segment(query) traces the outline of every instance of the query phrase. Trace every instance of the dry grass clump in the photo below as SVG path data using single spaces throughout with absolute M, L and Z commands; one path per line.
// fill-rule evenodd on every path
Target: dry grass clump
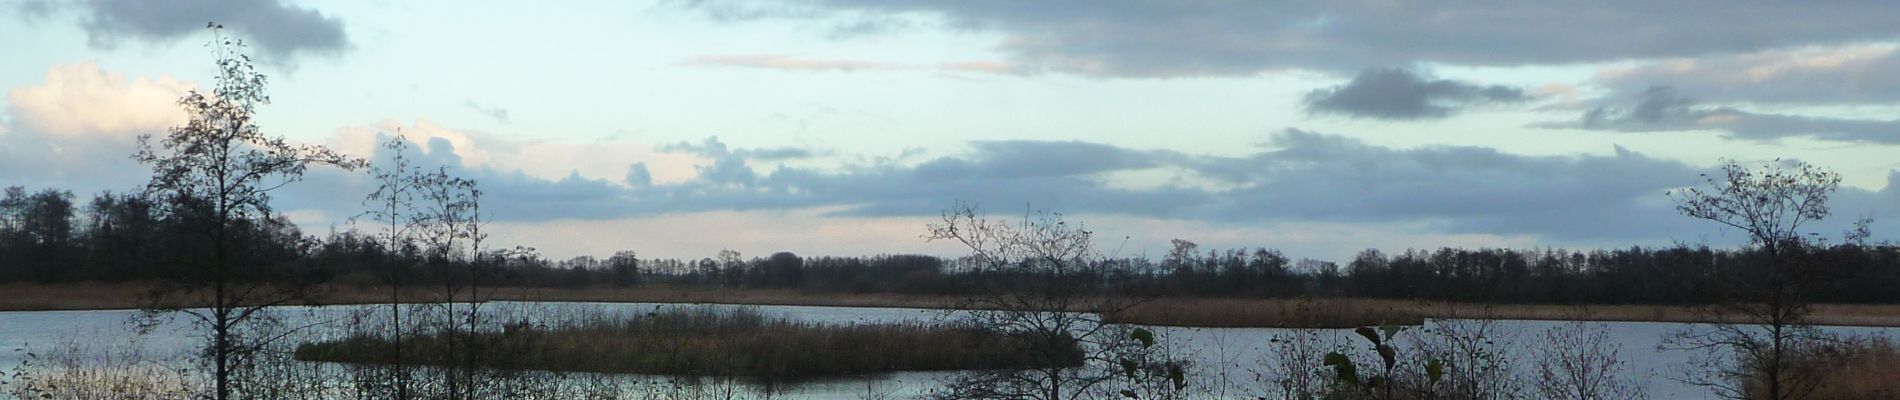
M 522 370 L 712 376 L 740 376 L 773 379 L 802 379 L 902 371 L 994 369 L 1039 366 L 1023 341 L 999 332 L 952 325 L 915 323 L 832 325 L 768 318 L 753 307 L 673 307 L 642 315 L 617 316 L 589 315 L 550 324 L 509 323 L 501 329 L 453 339 L 441 334 L 408 337 L 402 343 L 402 359 L 412 364 L 454 366 L 475 359 L 483 367 Z M 378 364 L 395 362 L 394 345 L 382 335 L 358 334 L 343 339 L 299 345 L 294 355 L 298 360 Z M 1077 356 L 1074 362 L 1080 364 L 1080 347 L 1068 342 Z
M 1796 352 L 1795 368 L 1808 369 L 1791 375 L 1814 379 L 1808 382 L 1792 382 L 1799 388 L 1813 387 L 1812 392 L 1802 398 L 1846 400 L 1871 400 L 1900 398 L 1900 348 L 1887 338 L 1869 338 L 1846 342 L 1810 345 Z M 1763 382 L 1749 381 L 1743 386 L 1750 398 L 1768 398 Z
M 130 399 L 188 399 L 202 394 L 202 388 L 186 369 L 155 362 L 156 358 L 143 352 L 141 343 L 117 346 L 95 346 L 82 339 L 74 338 L 38 352 L 24 348 L 11 350 L 24 357 L 23 361 L 0 373 L 0 398 L 35 399 L 100 399 L 105 400 Z

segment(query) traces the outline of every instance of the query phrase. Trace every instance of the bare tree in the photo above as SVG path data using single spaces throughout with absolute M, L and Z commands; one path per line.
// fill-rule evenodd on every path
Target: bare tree
M 382 225 L 384 244 L 395 264 L 387 266 L 386 282 L 390 285 L 389 309 L 394 363 L 390 366 L 391 382 L 397 399 L 408 399 L 408 371 L 403 357 L 402 289 L 406 274 L 412 269 L 406 263 L 416 251 L 415 236 L 420 224 L 426 222 L 416 208 L 421 170 L 408 159 L 408 140 L 399 131 L 381 145 L 392 153 L 387 165 L 371 166 L 369 173 L 379 187 L 365 197 L 364 202 L 375 206 L 363 215 Z
M 400 399 L 412 397 L 412 391 L 424 388 L 414 387 L 402 350 L 404 330 L 427 325 L 436 334 L 445 335 L 446 355 L 462 358 L 442 369 L 443 379 L 434 382 L 441 392 L 437 397 L 467 398 L 474 382 L 472 353 L 465 333 L 476 328 L 479 321 L 478 294 L 471 288 L 475 283 L 480 261 L 480 242 L 484 237 L 480 231 L 479 198 L 481 194 L 474 181 L 452 175 L 447 166 L 437 166 L 435 171 L 426 173 L 408 157 L 409 141 L 398 132 L 382 145 L 392 153 L 388 165 L 372 167 L 371 176 L 380 186 L 364 199 L 376 207 L 363 215 L 383 225 L 383 236 L 397 263 L 389 267 L 391 335 L 394 350 L 392 367 L 393 396 Z M 410 326 L 403 323 L 403 294 L 407 275 L 416 272 L 419 266 L 410 263 L 419 258 L 440 288 L 439 297 L 428 299 L 434 312 L 411 317 Z M 470 306 L 467 314 L 462 314 L 457 307 L 464 291 L 468 291 Z
M 1138 301 L 1102 292 L 1092 280 L 1105 267 L 1101 255 L 1094 250 L 1091 232 L 1063 221 L 1060 214 L 1043 214 L 1016 222 L 986 219 L 974 206 L 961 204 L 943 213 L 941 222 L 929 225 L 928 240 L 953 240 L 966 246 L 974 253 L 968 258 L 985 281 L 985 294 L 962 301 L 955 309 L 964 321 L 977 326 L 1001 331 L 1036 355 L 1037 367 L 969 372 L 948 382 L 942 396 L 961 399 L 1021 399 L 1054 400 L 1138 395 L 1158 387 L 1177 393 L 1186 387 L 1187 363 L 1164 357 L 1152 331 L 1106 322 L 1101 315 L 1127 309 Z
M 471 265 L 472 257 L 462 257 L 464 246 L 473 246 L 472 240 L 479 231 L 478 198 L 480 194 L 475 181 L 451 175 L 446 166 L 439 166 L 435 172 L 420 175 L 415 182 L 425 206 L 417 216 L 427 222 L 422 225 L 421 239 L 426 262 L 432 265 L 441 290 L 439 298 L 435 299 L 442 312 L 435 333 L 446 337 L 446 355 L 462 359 L 442 370 L 445 374 L 442 384 L 445 398 L 469 398 L 473 380 L 469 337 L 465 334 L 476 330 L 480 312 L 475 309 L 478 299 L 469 298 L 471 312 L 465 316 L 457 313 L 457 305 L 462 291 L 472 285 L 474 271 L 461 271 L 456 265 Z
M 1606 324 L 1571 321 L 1543 332 L 1543 343 L 1533 351 L 1534 356 L 1535 374 L 1531 379 L 1538 395 L 1551 399 L 1608 400 L 1637 400 L 1646 398 L 1639 383 L 1634 379 L 1626 377 L 1627 363 L 1620 358 L 1620 345 L 1611 339 Z
M 1806 256 L 1819 241 L 1801 228 L 1830 214 L 1827 202 L 1840 183 L 1840 175 L 1804 163 L 1775 161 L 1753 169 L 1732 161 L 1725 162 L 1718 176 L 1704 175 L 1708 188 L 1689 188 L 1671 194 L 1680 213 L 1691 217 L 1711 221 L 1747 234 L 1757 262 L 1742 270 L 1728 271 L 1716 278 L 1726 298 L 1708 310 L 1714 318 L 1728 322 L 1715 324 L 1706 330 L 1685 330 L 1668 339 L 1665 345 L 1711 353 L 1728 352 L 1732 357 L 1707 359 L 1697 368 L 1705 372 L 1687 378 L 1690 382 L 1717 390 L 1720 396 L 1731 398 L 1800 399 L 1815 389 L 1805 370 L 1794 368 L 1791 356 L 1802 346 L 1816 345 L 1823 337 L 1804 320 L 1809 310 L 1808 289 L 1818 275 Z
M 145 189 L 147 194 L 162 198 L 173 215 L 197 219 L 210 249 L 210 262 L 199 275 L 176 277 L 177 286 L 157 297 L 147 311 L 184 313 L 210 329 L 208 355 L 214 366 L 216 400 L 231 398 L 233 367 L 273 337 L 244 338 L 242 330 L 266 309 L 303 298 L 304 292 L 294 281 L 264 282 L 269 270 L 255 266 L 240 268 L 233 262 L 250 236 L 243 233 L 247 226 L 268 221 L 272 214 L 270 192 L 300 180 L 310 165 L 329 165 L 353 170 L 363 163 L 321 146 L 291 144 L 281 137 L 266 136 L 254 121 L 257 106 L 270 103 L 265 90 L 266 76 L 256 71 L 249 56 L 242 54 L 243 43 L 221 35 L 221 26 L 211 24 L 219 73 L 210 94 L 193 90 L 178 101 L 190 118 L 154 143 L 152 135 L 142 135 L 134 159 L 152 167 L 154 174 Z M 208 295 L 208 309 L 183 308 L 175 302 L 164 301 L 165 294 L 183 294 L 192 300 Z

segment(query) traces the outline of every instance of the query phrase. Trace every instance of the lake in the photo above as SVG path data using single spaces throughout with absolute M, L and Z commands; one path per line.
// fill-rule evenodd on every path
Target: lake
M 173 316 L 144 336 L 133 333 L 135 310 L 104 310 L 100 311 L 56 311 L 0 312 L 0 370 L 9 370 L 24 360 L 25 353 L 13 350 L 25 346 L 42 350 L 69 342 L 124 351 L 129 345 L 149 354 L 183 354 L 202 342 L 186 317 Z M 1159 327 L 1153 331 L 1200 366 L 1199 376 L 1218 388 L 1212 396 L 1237 398 L 1260 394 L 1261 384 L 1254 377 L 1274 365 L 1274 338 L 1297 332 L 1289 329 Z M 1711 395 L 1705 390 L 1670 379 L 1684 366 L 1698 357 L 1699 353 L 1657 348 L 1668 334 L 1697 326 L 1677 323 L 1601 322 L 1626 364 L 1623 373 L 1639 382 L 1652 398 L 1702 398 Z M 954 372 L 920 372 L 853 378 L 801 384 L 778 398 L 858 399 L 868 390 L 901 395 L 922 393 Z M 843 324 L 934 320 L 950 317 L 943 311 L 921 309 L 795 306 L 755 306 L 769 315 L 808 321 Z M 643 303 L 591 303 L 497 302 L 483 306 L 503 316 L 530 317 L 576 311 L 599 313 L 632 313 L 679 305 Z M 324 307 L 286 307 L 279 309 L 290 320 L 330 326 L 377 320 L 388 306 L 328 306 Z M 1560 321 L 1492 321 L 1490 338 L 1505 346 L 1526 349 L 1541 345 L 1543 331 L 1567 324 Z M 1900 337 L 1900 328 L 1824 327 L 1826 332 L 1842 335 Z M 1359 345 L 1347 330 L 1315 330 L 1317 338 Z M 1472 321 L 1429 321 L 1426 328 L 1479 323 Z

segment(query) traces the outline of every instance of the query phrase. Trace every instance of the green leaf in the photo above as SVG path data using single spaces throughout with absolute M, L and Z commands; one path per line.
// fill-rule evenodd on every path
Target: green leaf
M 1426 371 L 1429 383 L 1435 384 L 1442 379 L 1444 372 L 1444 362 L 1440 359 L 1430 359 L 1426 366 Z
M 1128 398 L 1138 399 L 1139 395 L 1134 392 L 1135 391 L 1125 389 L 1120 391 L 1120 393 L 1123 397 Z
M 1124 359 L 1119 362 L 1125 374 L 1128 379 L 1135 379 L 1139 366 L 1134 360 Z
M 1356 386 L 1360 383 L 1356 371 L 1356 365 L 1346 356 L 1338 352 L 1329 352 L 1324 358 L 1323 365 L 1332 367 L 1338 380 L 1351 386 Z
M 1398 333 L 1402 331 L 1404 327 L 1392 324 L 1385 324 L 1380 327 L 1380 329 L 1383 333 L 1384 338 L 1389 341 Z
M 1185 379 L 1185 369 L 1178 363 L 1170 363 L 1168 366 L 1169 379 L 1172 381 L 1174 390 L 1178 391 L 1184 389 L 1187 383 Z
M 1335 366 L 1343 364 L 1350 365 L 1351 361 L 1348 357 L 1336 351 L 1334 352 L 1330 352 L 1325 355 L 1323 361 L 1323 365 L 1328 366 Z
M 1156 340 L 1152 332 L 1144 328 L 1136 328 L 1130 333 L 1130 337 L 1133 339 L 1141 342 L 1143 347 L 1147 348 L 1151 347 L 1155 344 Z
M 1376 346 L 1383 342 L 1377 333 L 1371 327 L 1360 327 L 1354 330 L 1355 333 L 1363 337 Z

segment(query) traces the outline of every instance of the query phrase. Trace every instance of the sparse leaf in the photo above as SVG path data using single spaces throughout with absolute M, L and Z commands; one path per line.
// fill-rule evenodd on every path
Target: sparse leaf
M 1130 334 L 1131 338 L 1140 342 L 1141 342 L 1143 348 L 1148 348 L 1153 346 L 1156 341 L 1154 334 L 1146 328 L 1135 328 Z
M 1352 386 L 1357 386 L 1359 382 L 1356 365 L 1345 355 L 1338 352 L 1329 352 L 1324 358 L 1323 365 L 1328 366 L 1333 368 L 1337 380 Z
M 1173 384 L 1173 388 L 1178 391 L 1184 389 L 1187 383 L 1185 369 L 1178 363 L 1170 363 L 1168 366 L 1168 375 Z

